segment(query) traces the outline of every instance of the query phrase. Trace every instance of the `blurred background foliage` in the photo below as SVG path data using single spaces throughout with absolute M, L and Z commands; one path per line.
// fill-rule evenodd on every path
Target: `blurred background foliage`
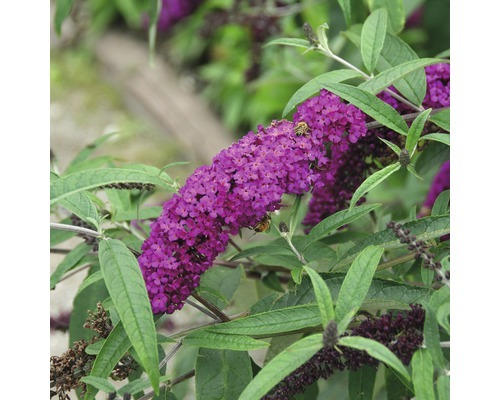
M 337 2 L 333 0 L 161 0 L 162 10 L 159 16 L 156 54 L 175 66 L 181 75 L 188 75 L 194 82 L 195 86 L 228 128 L 238 137 L 260 124 L 265 124 L 281 116 L 282 108 L 294 91 L 311 78 L 336 67 L 333 61 L 314 52 L 303 54 L 302 50 L 286 47 L 266 47 L 265 43 L 276 37 L 304 37 L 302 26 L 307 21 L 314 29 L 325 21 L 330 27 L 331 48 L 344 58 L 360 66 L 359 51 L 342 34 L 346 27 L 342 12 Z M 97 39 L 107 29 L 120 29 L 142 39 L 146 47 L 148 19 L 157 0 L 75 0 L 70 17 L 82 26 L 77 46 L 84 48 Z M 422 57 L 433 56 L 449 48 L 449 1 L 437 0 L 403 0 L 407 20 L 406 25 L 400 36 Z M 356 0 L 352 2 L 353 25 L 362 22 L 369 13 L 370 7 L 379 0 Z

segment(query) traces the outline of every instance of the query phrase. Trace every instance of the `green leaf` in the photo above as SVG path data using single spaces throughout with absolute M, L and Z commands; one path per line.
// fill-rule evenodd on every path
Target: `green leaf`
M 375 204 L 363 205 L 354 207 L 350 209 L 340 211 L 324 219 L 313 227 L 305 239 L 305 243 L 301 247 L 305 250 L 313 243 L 322 239 L 331 234 L 337 229 L 354 221 L 374 210 L 382 204 L 377 203 Z
M 449 132 L 450 132 L 450 110 L 451 109 L 447 108 L 445 109 L 440 111 L 434 114 L 430 117 L 430 121 L 432 122 L 441 128 Z
M 102 280 L 103 276 L 101 270 L 99 270 L 95 272 L 86 277 L 82 283 L 80 285 L 78 289 L 77 295 L 91 285 Z
M 413 395 L 413 394 L 406 385 L 404 385 L 398 375 L 390 368 L 385 368 L 385 383 L 387 394 L 387 400 L 393 400 L 410 399 Z
M 238 400 L 256 400 L 262 397 L 286 376 L 306 362 L 318 351 L 323 347 L 322 338 L 322 334 L 315 334 L 306 337 L 294 343 L 272 359 L 269 363 L 265 365 L 248 385 L 240 396 Z
M 290 271 L 292 279 L 297 285 L 300 285 L 302 281 L 303 271 L 303 267 L 297 267 L 293 269 Z
M 107 393 L 111 393 L 115 392 L 115 389 L 111 383 L 105 378 L 98 377 L 94 376 L 85 376 L 81 378 L 81 381 L 98 389 Z
M 195 376 L 196 400 L 237 400 L 242 391 L 252 379 L 252 373 L 251 360 L 246 352 L 226 350 L 211 350 L 203 348 L 199 350 L 195 366 Z
M 450 398 L 450 377 L 446 375 L 442 375 L 438 377 L 436 384 L 437 388 L 438 398 L 440 400 L 449 400 Z
M 100 221 L 100 216 L 95 204 L 91 200 L 86 192 L 80 192 L 69 196 L 61 200 L 59 204 L 80 218 L 84 221 L 92 225 L 96 228 L 98 228 L 96 222 Z
M 206 330 L 197 330 L 187 335 L 183 340 L 183 344 L 198 347 L 213 349 L 221 349 L 245 351 L 264 348 L 269 346 L 269 343 L 263 341 L 254 339 L 249 336 L 228 334 Z
M 387 29 L 387 16 L 388 18 L 387 10 L 383 9 L 379 9 L 372 12 L 368 18 L 364 22 L 361 34 L 361 53 L 363 61 L 369 73 L 372 73 L 376 66 L 384 43 Z
M 450 192 L 450 190 L 446 190 L 442 192 L 441 192 L 436 199 L 432 208 L 431 215 L 433 216 L 444 215 L 449 214 Z
M 450 146 L 450 136 L 449 134 L 439 133 L 429 133 L 420 138 L 419 140 L 429 140 L 439 142 L 444 144 L 448 146 Z
M 315 295 L 321 317 L 322 324 L 325 329 L 329 322 L 335 319 L 335 314 L 332 300 L 330 292 L 326 284 L 318 273 L 314 270 L 307 266 L 303 267 L 309 276 L 313 285 Z
M 61 30 L 62 24 L 67 16 L 70 14 L 73 3 L 74 0 L 56 0 L 55 23 L 54 22 L 56 32 L 59 36 L 61 34 Z
M 389 30 L 393 33 L 397 33 L 401 32 L 404 27 L 405 23 L 405 12 L 403 4 L 403 0 L 372 0 L 370 3 L 370 9 L 373 10 L 384 7 L 387 11 L 389 16 Z
M 240 335 L 271 335 L 276 333 L 289 332 L 319 325 L 321 321 L 318 308 L 316 304 L 312 305 L 302 305 L 255 314 L 228 322 L 214 325 L 207 329 L 213 332 Z
M 346 69 L 340 69 L 321 74 L 307 82 L 302 86 L 292 95 L 284 109 L 282 115 L 283 118 L 296 106 L 304 101 L 324 88 L 326 83 L 336 83 L 355 78 L 361 77 L 361 74 L 355 71 Z
M 348 27 L 351 23 L 351 0 L 337 0 L 339 4 L 339 5 L 342 10 L 346 24 Z
M 118 134 L 118 132 L 112 132 L 101 136 L 92 143 L 88 145 L 79 152 L 76 156 L 71 162 L 65 171 L 65 174 L 69 174 L 72 171 L 77 168 L 77 165 L 87 160 L 90 155 L 100 146 L 107 141 Z
M 366 351 L 371 356 L 383 362 L 396 371 L 409 382 L 412 380 L 406 368 L 398 358 L 387 347 L 380 343 L 371 339 L 358 336 L 348 336 L 340 338 L 338 344 L 344 346 Z
M 400 134 L 406 135 L 408 128 L 406 123 L 396 110 L 386 103 L 370 93 L 357 87 L 352 86 L 340 83 L 325 83 L 325 88 L 357 107 L 383 125 Z
M 65 231 L 60 230 L 56 229 L 50 229 L 50 247 L 53 247 L 75 236 L 75 232 Z M 71 224 L 71 222 L 70 218 L 66 218 L 62 220 L 61 219 L 60 223 L 65 224 Z
M 418 115 L 410 126 L 406 140 L 405 147 L 411 157 L 412 157 L 416 149 L 417 144 L 426 122 L 432 110 L 433 109 L 427 109 Z
M 391 229 L 387 229 L 371 235 L 359 241 L 344 254 L 340 257 L 340 261 L 336 264 L 334 269 L 337 270 L 341 267 L 350 263 L 363 249 L 369 245 L 379 245 L 387 250 L 395 248 L 406 247 L 406 244 L 401 244 L 399 240 Z M 440 216 L 432 217 L 432 216 L 419 219 L 408 223 L 402 224 L 402 227 L 410 230 L 416 236 L 417 240 L 421 240 L 425 241 L 445 235 L 450 232 L 450 223 L 449 216 Z
M 150 62 L 153 62 L 154 53 L 156 42 L 156 38 L 158 18 L 162 7 L 162 2 L 159 0 L 151 0 L 151 9 L 149 17 L 150 21 L 149 22 L 148 37 Z
M 409 304 L 414 303 L 421 303 L 428 299 L 429 293 L 427 289 L 418 287 L 411 286 L 396 282 L 377 279 L 373 279 L 367 294 L 361 308 L 365 310 L 390 309 L 409 309 Z M 269 298 L 264 298 L 254 305 L 253 309 L 260 310 L 261 313 L 267 310 L 275 310 L 305 304 L 315 304 L 315 295 L 310 279 L 306 278 L 301 285 L 297 287 L 295 292 L 288 292 L 281 296 L 277 295 L 269 302 Z M 335 305 L 336 304 L 345 275 L 328 273 L 330 274 L 320 274 L 328 287 Z
M 64 274 L 76 266 L 79 261 L 90 251 L 90 246 L 84 243 L 80 243 L 80 244 L 70 251 L 58 265 L 55 271 L 51 274 L 50 279 L 50 289 L 53 290 L 58 282 L 62 278 Z
M 282 246 L 270 245 L 265 245 L 261 246 L 257 246 L 245 249 L 238 253 L 229 260 L 234 261 L 251 256 L 258 256 L 263 255 L 267 256 L 276 255 L 290 255 L 295 257 L 292 251 L 288 248 Z
M 377 371 L 375 367 L 369 366 L 364 366 L 355 371 L 353 370 L 349 371 L 349 382 L 348 387 L 350 400 L 372 400 L 375 381 L 376 373 Z
M 149 299 L 143 278 L 137 260 L 134 256 L 121 241 L 114 239 L 100 240 L 99 247 L 99 259 L 105 283 L 132 345 L 136 351 L 143 367 L 148 375 L 156 392 L 159 390 L 159 379 L 157 341 L 155 326 Z
M 335 310 L 336 314 L 336 321 L 339 323 L 344 320 L 345 316 L 353 312 L 354 309 L 354 314 L 359 310 L 369 290 L 373 277 L 384 251 L 383 247 L 375 246 L 368 246 L 359 254 L 353 262 L 346 275 L 338 296 Z M 344 326 L 338 326 L 339 334 L 343 333 L 349 322 Z
M 357 203 L 363 196 L 381 183 L 385 180 L 391 175 L 395 172 L 399 170 L 401 166 L 399 163 L 394 163 L 376 172 L 370 176 L 357 188 L 352 197 L 349 210 L 351 210 L 355 207 Z
M 117 391 L 118 396 L 122 396 L 126 393 L 133 395 L 137 394 L 152 386 L 148 378 L 140 378 L 139 379 L 135 379 L 123 386 Z M 166 376 L 160 377 L 160 382 L 168 382 L 168 377 Z M 130 381 L 130 376 L 129 379 Z
M 87 170 L 74 173 L 64 176 L 56 180 L 51 180 L 50 196 L 51 194 L 51 205 L 76 193 L 96 188 L 114 183 L 150 183 L 164 188 L 172 192 L 176 189 L 163 179 L 156 175 L 129 167 L 127 168 L 106 168 L 94 170 Z
M 225 308 L 233 297 L 241 281 L 241 279 L 244 273 L 243 269 L 240 265 L 238 268 L 233 269 L 217 266 L 209 269 L 203 274 L 200 280 L 200 285 L 197 291 L 204 292 L 203 297 L 210 302 L 220 308 Z
M 433 384 L 433 370 L 432 357 L 427 349 L 419 349 L 414 354 L 411 361 L 413 386 L 417 400 L 432 400 L 435 398 Z
M 273 45 L 285 45 L 304 48 L 308 49 L 311 46 L 308 40 L 295 38 L 279 38 L 270 41 L 263 46 L 265 47 Z
M 107 156 L 100 156 L 80 162 L 71 167 L 67 168 L 62 175 L 67 175 L 71 173 L 77 172 L 90 169 L 97 169 L 104 165 L 112 166 L 113 157 Z
M 445 60 L 433 58 L 424 58 L 420 59 L 410 60 L 384 70 L 374 77 L 362 83 L 358 87 L 373 94 L 377 94 L 398 81 L 412 73 L 421 69 L 426 66 L 445 62 Z
M 151 219 L 156 219 L 161 215 L 162 211 L 162 206 L 153 206 L 151 207 L 147 207 L 138 209 L 122 210 L 118 210 L 113 216 L 113 221 L 119 222 L 126 221 L 136 220 Z
M 376 69 L 380 72 L 399 65 L 410 60 L 414 60 L 419 58 L 412 48 L 397 36 L 387 33 L 382 51 Z M 426 91 L 426 78 L 424 68 L 420 68 L 397 81 L 393 83 L 398 92 L 414 104 L 420 105 L 425 97 Z M 348 31 L 343 33 L 358 47 L 360 47 L 360 38 L 361 26 L 354 26 Z
M 377 136 L 378 138 L 379 139 L 384 143 L 395 153 L 399 156 L 401 151 L 401 149 L 395 144 L 387 140 Z
M 430 307 L 426 307 L 424 327 L 424 343 L 429 352 L 432 357 L 433 362 L 436 367 L 442 370 L 446 367 L 446 361 L 443 354 L 442 350 L 440 346 L 440 337 L 438 324 L 434 312 Z
M 90 376 L 105 378 L 108 376 L 119 361 L 130 348 L 130 341 L 121 322 L 120 321 L 113 329 L 105 341 L 99 353 L 94 361 L 90 374 Z M 94 388 L 88 388 L 84 398 L 86 400 L 92 400 L 97 392 Z

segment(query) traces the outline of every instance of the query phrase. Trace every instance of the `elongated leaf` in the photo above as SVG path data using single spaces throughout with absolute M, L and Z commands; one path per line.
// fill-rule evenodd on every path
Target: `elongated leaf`
M 261 398 L 286 376 L 311 358 L 317 351 L 321 349 L 323 345 L 322 340 L 322 334 L 315 334 L 306 337 L 294 343 L 272 359 L 269 363 L 264 366 L 244 390 L 238 400 L 256 400 Z
M 360 48 L 363 61 L 369 73 L 372 73 L 376 66 L 384 43 L 387 29 L 387 16 L 388 18 L 387 10 L 382 8 L 373 11 L 364 23 L 361 33 L 361 48 Z
M 322 324 L 325 329 L 329 322 L 335 320 L 335 314 L 332 300 L 330 292 L 326 284 L 318 273 L 310 267 L 305 266 L 303 267 L 309 276 L 311 280 L 313 286 L 316 299 L 321 317 Z
M 450 377 L 448 376 L 442 375 L 438 377 L 436 384 L 437 388 L 438 398 L 440 400 L 449 400 L 450 398 Z
M 60 205 L 70 211 L 78 217 L 92 225 L 96 228 L 98 228 L 97 224 L 100 218 L 96 205 L 93 203 L 86 192 L 82 191 L 83 192 L 76 193 L 65 198 L 60 201 Z
M 118 396 L 122 396 L 126 393 L 133 395 L 137 394 L 152 386 L 148 378 L 140 378 L 139 379 L 135 379 L 123 386 L 117 391 Z M 169 381 L 169 376 L 163 376 L 159 378 L 161 383 Z M 158 398 L 157 396 L 153 398 Z M 130 380 L 130 375 L 129 378 Z
M 389 68 L 381 72 L 370 80 L 364 82 L 357 87 L 359 87 L 373 94 L 377 94 L 401 79 L 414 72 L 426 66 L 445 62 L 445 60 L 434 58 L 423 58 L 421 59 L 410 60 L 398 65 Z
M 395 400 L 410 399 L 413 395 L 413 394 L 406 385 L 404 385 L 402 381 L 394 371 L 389 368 L 385 368 L 385 384 L 387 392 L 387 400 Z
M 253 378 L 251 360 L 246 352 L 226 350 L 218 350 L 200 349 L 196 358 L 195 373 L 196 400 L 237 400 L 243 390 Z
M 316 304 L 312 305 L 303 305 L 275 310 L 252 315 L 232 321 L 211 326 L 208 330 L 219 333 L 247 335 L 266 335 L 285 332 L 292 332 L 300 329 L 319 325 L 321 321 L 318 308 Z
M 377 203 L 375 204 L 363 205 L 340 211 L 326 218 L 312 228 L 308 235 L 306 236 L 305 243 L 301 246 L 305 250 L 312 244 L 317 241 L 322 239 L 331 234 L 337 229 L 354 221 L 367 214 L 381 205 L 382 204 Z
M 56 0 L 56 6 L 55 19 L 54 23 L 56 32 L 59 36 L 61 34 L 61 30 L 62 24 L 67 16 L 70 14 L 73 3 L 74 0 Z
M 285 45 L 304 48 L 308 48 L 311 46 L 308 40 L 295 38 L 279 38 L 270 41 L 264 45 L 264 47 L 274 45 Z
M 346 24 L 348 27 L 351 23 L 351 0 L 337 0 L 343 13 Z
M 376 372 L 376 368 L 369 366 L 364 366 L 355 371 L 349 371 L 349 400 L 372 400 L 375 381 Z
M 424 127 L 427 120 L 432 110 L 428 109 L 418 115 L 413 122 L 410 127 L 406 140 L 405 147 L 411 157 L 414 153 L 419 139 Z
M 393 152 L 399 156 L 401 149 L 395 144 L 389 141 L 382 138 L 383 137 L 378 137 L 378 139 L 379 139 L 389 147 Z
M 111 393 L 115 392 L 115 389 L 111 383 L 105 378 L 98 377 L 94 376 L 85 376 L 81 378 L 81 381 L 98 389 L 107 393 Z
M 353 262 L 346 275 L 344 281 L 340 290 L 336 305 L 336 320 L 339 324 L 349 313 L 356 313 L 361 306 L 369 290 L 373 277 L 384 251 L 383 247 L 375 246 L 368 246 L 359 254 Z M 343 332 L 347 326 L 339 326 L 339 333 Z
M 349 249 L 341 256 L 341 260 L 336 265 L 334 269 L 337 270 L 341 267 L 351 262 L 363 249 L 369 245 L 379 245 L 387 250 L 394 248 L 405 247 L 407 244 L 401 244 L 399 240 L 391 229 L 378 232 L 363 239 L 356 243 L 353 247 Z M 425 241 L 431 239 L 442 236 L 449 233 L 450 229 L 450 225 L 449 216 L 440 216 L 432 217 L 432 216 L 419 219 L 402 225 L 402 227 L 410 230 L 413 235 L 416 235 L 417 239 Z
M 109 166 L 113 166 L 113 157 L 107 156 L 101 156 L 99 157 L 91 158 L 78 163 L 73 166 L 67 168 L 62 175 L 67 175 L 72 173 L 90 169 L 97 169 L 105 165 Z
M 115 213 L 113 217 L 113 221 L 119 222 L 126 221 L 148 219 L 155 219 L 160 216 L 162 211 L 162 207 L 158 206 L 149 207 L 141 208 L 138 210 L 132 210 L 134 209 L 123 211 L 119 210 Z
M 90 374 L 90 376 L 105 378 L 108 376 L 119 361 L 130 348 L 130 341 L 121 322 L 120 321 L 113 329 L 105 341 L 99 353 L 94 361 Z M 93 388 L 88 388 L 84 398 L 86 400 L 92 400 L 97 392 L 98 391 Z
M 77 264 L 85 255 L 89 253 L 90 248 L 86 243 L 81 243 L 68 253 L 57 267 L 55 271 L 51 274 L 50 281 L 50 286 L 51 290 L 55 288 L 56 285 L 66 272 L 70 270 L 77 265 Z
M 392 33 L 399 33 L 403 29 L 405 22 L 405 13 L 403 4 L 403 0 L 372 0 L 370 3 L 370 8 L 372 11 L 379 8 L 385 8 L 389 15 L 389 28 Z
M 381 72 L 410 60 L 415 60 L 419 58 L 412 48 L 397 36 L 387 33 L 376 70 Z M 398 80 L 393 83 L 398 92 L 413 103 L 419 105 L 422 103 L 426 93 L 426 78 L 424 68 L 420 68 Z M 360 38 L 361 26 L 354 26 L 348 31 L 343 34 L 358 47 L 360 47 Z
M 450 136 L 449 134 L 439 133 L 429 133 L 419 139 L 420 140 L 429 140 L 438 142 L 448 145 L 446 146 L 450 146 Z
M 77 294 L 78 294 L 94 283 L 98 282 L 103 279 L 102 271 L 98 270 L 85 278 L 83 282 L 79 286 Z
M 67 175 L 51 182 L 51 205 L 76 193 L 114 183 L 147 183 L 157 185 L 171 191 L 175 191 L 174 187 L 158 176 L 137 169 L 123 168 L 102 168 L 104 169 L 82 171 Z
M 282 113 L 282 117 L 284 117 L 297 105 L 318 92 L 325 87 L 325 83 L 335 83 L 344 81 L 350 79 L 361 77 L 361 74 L 355 71 L 346 69 L 340 69 L 321 74 L 307 82 L 296 91 L 289 100 Z
M 451 109 L 447 108 L 443 110 L 436 113 L 431 116 L 430 121 L 434 123 L 441 128 L 449 132 L 450 132 L 450 110 Z
M 288 248 L 282 246 L 270 245 L 266 245 L 262 246 L 257 246 L 246 249 L 241 251 L 231 258 L 231 261 L 234 261 L 251 256 L 255 256 L 264 255 L 268 256 L 273 255 L 287 255 L 294 256 L 293 252 Z
M 67 175 L 74 168 L 79 164 L 87 160 L 90 155 L 99 147 L 107 141 L 116 136 L 119 132 L 112 132 L 99 137 L 95 141 L 88 145 L 79 152 L 71 162 L 65 172 Z
M 380 343 L 371 339 L 358 336 L 347 336 L 339 339 L 339 345 L 345 346 L 366 351 L 371 356 L 383 362 L 396 371 L 409 382 L 411 379 L 407 369 L 397 357 L 387 347 Z
M 448 190 L 444 190 L 446 191 L 441 192 L 436 199 L 432 208 L 431 214 L 432 216 L 445 215 L 449 213 L 450 191 Z
M 411 361 L 413 386 L 417 400 L 434 400 L 433 375 L 433 370 L 432 357 L 427 349 L 419 349 L 414 354 Z
M 159 379 L 157 343 L 156 331 L 150 304 L 143 277 L 136 259 L 133 255 L 121 241 L 114 239 L 107 239 L 99 242 L 99 259 L 105 283 L 132 345 L 136 351 L 143 367 L 148 375 L 156 392 L 159 390 Z
M 183 344 L 199 347 L 213 349 L 220 349 L 244 351 L 258 349 L 268 347 L 268 343 L 263 341 L 254 339 L 250 336 L 227 334 L 219 332 L 214 332 L 207 330 L 203 330 L 199 331 L 195 331 L 192 333 L 187 335 L 183 340 Z
M 385 180 L 391 175 L 395 172 L 399 170 L 401 166 L 399 163 L 394 163 L 376 172 L 367 178 L 357 189 L 354 193 L 352 197 L 350 205 L 350 209 L 352 210 L 356 204 L 363 196 L 381 183 Z
M 440 346 L 440 337 L 438 324 L 436 318 L 434 311 L 429 308 L 431 307 L 426 307 L 424 327 L 424 339 L 425 347 L 428 349 L 433 361 L 434 365 L 441 370 L 445 368 L 446 362 L 442 350 Z
M 396 110 L 386 103 L 370 93 L 357 87 L 352 86 L 340 83 L 326 83 L 325 87 L 332 92 L 360 109 L 365 113 L 392 130 L 406 136 L 408 128 L 406 123 Z

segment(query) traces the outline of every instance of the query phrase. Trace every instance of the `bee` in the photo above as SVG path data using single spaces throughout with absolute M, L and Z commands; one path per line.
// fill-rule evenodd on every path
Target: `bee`
M 301 136 L 306 134 L 308 133 L 310 129 L 306 122 L 302 121 L 301 121 L 297 123 L 294 128 L 294 131 L 297 136 Z
M 265 232 L 269 230 L 271 222 L 271 218 L 267 213 L 253 228 L 254 231 L 257 232 Z

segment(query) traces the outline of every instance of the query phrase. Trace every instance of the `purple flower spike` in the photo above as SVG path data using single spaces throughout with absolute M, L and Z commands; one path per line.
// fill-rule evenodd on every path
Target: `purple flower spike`
M 212 165 L 199 167 L 187 180 L 183 188 L 163 205 L 163 214 L 152 224 L 150 237 L 144 242 L 139 260 L 148 291 L 154 313 L 171 313 L 183 307 L 183 302 L 199 284 L 200 275 L 212 265 L 217 255 L 225 250 L 230 235 L 237 234 L 241 228 L 255 226 L 267 213 L 280 209 L 280 200 L 284 194 L 301 194 L 309 191 L 320 177 L 320 170 L 329 167 L 325 143 L 331 141 L 330 151 L 334 154 L 342 152 L 347 143 L 355 142 L 366 133 L 365 116 L 361 111 L 344 103 L 336 96 L 326 91 L 322 91 L 319 95 L 305 102 L 295 116 L 296 124 L 285 120 L 275 121 L 267 128 L 259 126 L 256 133 L 250 132 L 236 143 L 219 153 L 214 159 Z M 303 133 L 298 134 L 296 128 L 299 121 L 308 124 Z

